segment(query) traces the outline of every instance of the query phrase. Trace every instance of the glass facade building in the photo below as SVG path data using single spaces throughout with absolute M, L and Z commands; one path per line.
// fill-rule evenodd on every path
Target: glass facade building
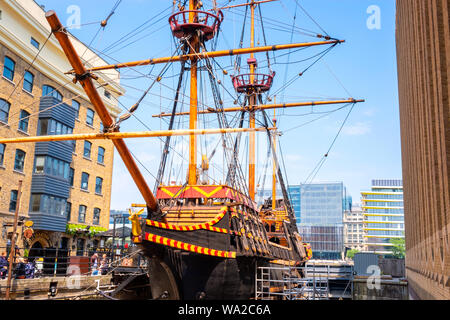
M 364 218 L 365 250 L 369 252 L 373 252 L 378 254 L 389 255 L 392 253 L 392 239 L 404 238 L 404 220 L 403 191 L 402 180 L 372 180 L 372 191 L 365 191 L 361 192 L 362 198 L 362 205 Z
M 346 194 L 346 190 L 342 182 L 334 183 L 316 183 L 304 185 L 289 185 L 288 191 L 292 206 L 293 207 L 299 232 L 302 237 L 304 242 L 310 243 L 313 251 L 313 259 L 336 260 L 341 259 L 344 248 L 344 235 L 343 218 L 344 210 L 351 210 L 352 204 L 352 197 Z M 272 192 L 271 188 L 258 189 L 257 196 L 257 200 L 258 204 L 262 204 L 264 200 L 272 198 Z M 282 197 L 281 190 L 277 190 L 277 199 Z
M 346 190 L 342 182 L 334 183 L 316 183 L 299 186 L 300 192 L 300 208 L 298 224 L 300 234 L 302 235 L 304 241 L 310 243 L 313 251 L 313 259 L 337 260 L 342 258 L 342 254 L 344 246 L 343 213 L 346 208 L 351 208 L 352 198 L 346 194 Z

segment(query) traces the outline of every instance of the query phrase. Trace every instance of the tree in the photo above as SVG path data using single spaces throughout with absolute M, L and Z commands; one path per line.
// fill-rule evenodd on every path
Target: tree
M 352 250 L 348 250 L 347 253 L 347 258 L 352 259 L 353 259 L 356 253 L 360 252 L 359 250 L 355 249 L 350 249 Z
M 405 249 L 405 239 L 403 238 L 392 238 L 390 241 L 391 244 L 393 244 L 392 250 L 392 254 L 395 258 L 400 259 L 404 259 L 406 250 Z

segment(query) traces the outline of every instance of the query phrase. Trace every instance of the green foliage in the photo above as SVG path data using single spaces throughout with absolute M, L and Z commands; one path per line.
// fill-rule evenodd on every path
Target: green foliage
M 400 259 L 404 259 L 406 250 L 405 247 L 405 239 L 403 238 L 394 238 L 390 240 L 390 243 L 393 244 L 392 250 L 392 254 L 394 257 L 395 258 Z
M 67 224 L 66 227 L 66 234 L 72 235 L 79 234 L 83 234 L 83 233 L 89 236 L 90 237 L 92 237 L 101 232 L 107 231 L 107 229 L 100 227 L 94 226 L 90 226 L 88 230 L 88 226 L 84 225 L 76 224 Z
M 359 250 L 355 249 L 350 249 L 352 250 L 348 250 L 347 253 L 346 257 L 350 259 L 353 259 L 356 253 L 360 252 Z

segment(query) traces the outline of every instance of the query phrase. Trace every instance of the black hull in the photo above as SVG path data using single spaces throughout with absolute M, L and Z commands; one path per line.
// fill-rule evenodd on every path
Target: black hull
M 150 278 L 151 285 L 154 292 L 153 297 L 156 298 L 166 291 L 170 293 L 168 299 L 193 300 L 245 300 L 254 299 L 255 295 L 255 287 L 256 267 L 269 266 L 269 260 L 260 258 L 240 256 L 235 259 L 228 259 L 175 250 L 163 246 L 156 255 L 152 255 L 151 259 Z M 176 283 L 176 288 L 171 287 L 170 283 Z

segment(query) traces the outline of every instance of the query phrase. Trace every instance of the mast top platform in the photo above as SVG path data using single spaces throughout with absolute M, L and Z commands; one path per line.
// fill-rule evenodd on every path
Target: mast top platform
M 199 30 L 203 33 L 205 40 L 209 40 L 213 38 L 217 33 L 224 18 L 223 14 L 220 10 L 215 14 L 209 12 L 196 10 L 187 10 L 185 11 L 181 11 L 170 16 L 169 18 L 169 22 L 173 35 L 178 38 L 184 38 L 191 35 Z M 190 22 L 190 17 L 194 16 L 193 22 Z
M 232 77 L 233 86 L 238 93 L 245 93 L 249 94 L 257 92 L 257 93 L 266 92 L 270 90 L 272 86 L 274 77 L 275 75 L 275 71 L 270 74 L 261 74 L 257 73 L 241 74 Z

